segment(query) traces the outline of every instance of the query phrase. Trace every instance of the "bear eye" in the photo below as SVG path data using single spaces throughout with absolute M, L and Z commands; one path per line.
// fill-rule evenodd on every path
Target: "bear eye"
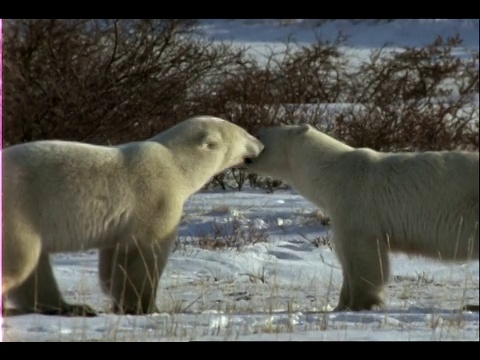
M 216 134 L 213 134 L 205 132 L 201 134 L 200 135 L 200 144 L 201 148 L 211 150 L 217 149 L 221 144 L 221 137 Z
M 201 145 L 202 148 L 204 149 L 213 150 L 219 147 L 219 145 L 218 141 L 210 140 L 206 141 L 204 141 Z
M 207 148 L 212 150 L 218 148 L 219 143 L 214 141 L 210 141 L 206 143 L 206 146 Z

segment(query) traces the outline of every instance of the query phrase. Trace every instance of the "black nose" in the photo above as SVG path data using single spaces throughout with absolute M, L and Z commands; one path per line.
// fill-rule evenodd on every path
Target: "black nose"
M 244 161 L 246 165 L 251 164 L 252 164 L 253 160 L 252 158 L 248 157 L 247 158 L 246 157 Z

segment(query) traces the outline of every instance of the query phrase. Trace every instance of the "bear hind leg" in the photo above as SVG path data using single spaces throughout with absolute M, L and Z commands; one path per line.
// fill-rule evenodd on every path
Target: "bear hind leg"
M 22 284 L 9 291 L 6 298 L 13 303 L 16 308 L 11 314 L 39 313 L 47 315 L 78 316 L 96 316 L 95 311 L 87 305 L 79 304 L 70 304 L 64 301 L 57 285 L 50 262 L 48 254 L 42 253 L 39 258 L 37 266 Z M 10 315 L 7 310 L 6 315 Z
M 343 280 L 338 304 L 333 311 L 340 311 L 347 310 L 350 305 L 351 296 L 349 272 L 347 268 L 347 263 L 341 252 L 337 250 L 337 255 L 339 259 L 342 266 L 343 274 Z

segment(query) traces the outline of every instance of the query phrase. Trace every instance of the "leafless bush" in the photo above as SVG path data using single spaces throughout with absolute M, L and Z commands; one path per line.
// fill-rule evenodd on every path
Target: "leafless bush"
M 192 26 L 195 21 L 183 19 L 162 19 L 158 20 L 10 20 L 4 22 L 4 101 L 9 104 L 4 109 L 4 140 L 6 145 L 33 140 L 55 138 L 101 143 L 116 143 L 146 138 L 193 114 L 203 113 L 204 107 L 198 105 L 193 108 L 185 105 L 189 102 L 190 93 L 207 78 L 217 76 L 227 67 L 234 71 L 236 64 L 243 57 L 243 50 L 223 45 L 215 45 L 195 35 Z
M 477 50 L 462 57 L 456 52 L 463 43 L 458 36 L 437 39 L 424 48 L 384 49 L 372 50 L 368 59 L 357 59 L 355 65 L 342 48 L 344 39 L 340 33 L 334 42 L 318 40 L 307 47 L 287 40 L 283 49 L 269 48 L 262 58 L 251 56 L 247 48 L 208 41 L 196 30 L 195 21 L 186 19 L 161 19 L 153 20 L 4 20 L 3 98 L 4 143 L 8 145 L 33 140 L 54 138 L 111 144 L 144 139 L 190 116 L 204 114 L 225 117 L 254 134 L 261 128 L 282 124 L 309 123 L 351 145 L 384 151 L 462 149 L 479 150 L 479 113 L 478 106 L 479 78 L 479 55 Z M 273 191 L 283 184 L 278 180 L 247 175 L 237 170 L 228 170 L 216 176 L 207 186 L 241 190 L 247 185 Z
M 340 35 L 334 43 L 320 42 L 311 46 L 301 46 L 293 42 L 287 42 L 284 49 L 278 50 L 271 48 L 267 50 L 263 58 L 251 58 L 234 72 L 229 73 L 219 82 L 214 84 L 209 101 L 213 111 L 222 114 L 254 133 L 260 128 L 274 125 L 296 123 L 301 119 L 305 121 L 324 112 L 321 104 L 337 102 L 345 85 L 342 77 L 347 63 L 337 48 L 343 43 Z M 317 109 L 309 104 L 320 104 Z
M 478 91 L 478 51 L 469 60 L 463 60 L 453 54 L 453 50 L 461 44 L 461 40 L 457 36 L 445 39 L 438 37 L 431 45 L 421 48 L 406 48 L 402 51 L 388 53 L 383 49 L 371 53 L 369 61 L 363 62 L 357 71 L 347 74 L 349 86 L 346 90 L 346 102 L 363 105 L 363 111 L 351 112 L 334 119 L 333 134 L 355 146 L 365 146 L 380 150 L 433 150 L 463 148 L 478 149 L 478 107 L 471 105 L 473 97 Z
M 309 123 L 355 147 L 368 147 L 382 151 L 413 151 L 458 149 L 479 150 L 479 116 L 478 104 L 474 100 L 479 91 L 479 51 L 473 51 L 462 58 L 455 53 L 461 46 L 462 40 L 457 36 L 435 39 L 430 45 L 419 48 L 390 49 L 386 48 L 371 51 L 369 58 L 354 65 L 348 62 L 345 55 L 339 50 L 342 40 L 340 36 L 333 44 L 321 41 L 309 47 L 299 47 L 287 42 L 285 52 L 272 51 L 266 55 L 265 67 L 250 68 L 248 73 L 237 73 L 232 85 L 223 88 L 224 98 L 235 100 L 232 114 L 242 125 L 245 117 L 259 120 L 262 127 L 283 124 Z M 253 181 L 255 186 L 261 186 L 258 178 Z

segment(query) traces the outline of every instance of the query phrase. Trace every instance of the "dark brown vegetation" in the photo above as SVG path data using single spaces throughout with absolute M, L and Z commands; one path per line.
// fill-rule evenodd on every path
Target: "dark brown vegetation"
M 319 40 L 308 47 L 287 42 L 283 51 L 266 50 L 264 58 L 253 57 L 246 48 L 211 41 L 202 36 L 195 20 L 161 19 L 152 20 L 5 20 L 3 48 L 3 139 L 5 146 L 23 142 L 44 139 L 62 139 L 104 144 L 112 144 L 145 139 L 190 116 L 204 114 L 226 118 L 254 133 L 260 128 L 280 124 L 307 122 L 354 146 L 365 146 L 384 151 L 456 149 L 478 150 L 479 133 L 478 106 L 472 100 L 479 92 L 479 51 L 472 51 L 471 56 L 461 58 L 453 53 L 463 43 L 458 36 L 435 39 L 428 47 L 397 50 L 386 48 L 371 51 L 369 59 L 362 59 L 352 66 L 351 58 L 342 51 L 342 39 L 332 43 Z M 229 171 L 218 176 L 209 186 L 241 189 L 244 183 L 273 189 L 281 183 Z

